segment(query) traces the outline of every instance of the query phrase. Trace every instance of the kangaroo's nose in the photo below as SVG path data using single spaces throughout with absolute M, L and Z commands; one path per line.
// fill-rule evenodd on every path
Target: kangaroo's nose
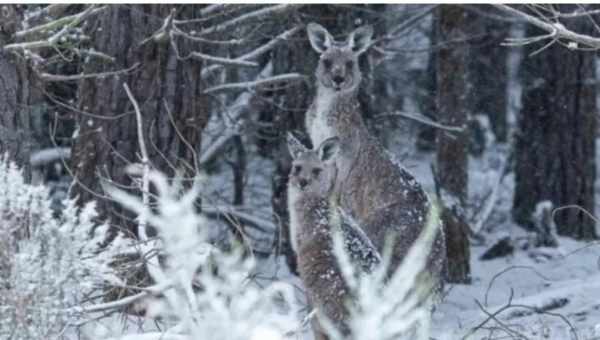
M 340 84 L 344 81 L 344 78 L 342 76 L 336 75 L 338 76 L 334 76 L 333 79 L 334 82 L 339 85 Z
M 299 185 L 301 189 L 302 189 L 307 186 L 308 182 L 306 179 L 302 178 L 300 178 L 298 182 Z

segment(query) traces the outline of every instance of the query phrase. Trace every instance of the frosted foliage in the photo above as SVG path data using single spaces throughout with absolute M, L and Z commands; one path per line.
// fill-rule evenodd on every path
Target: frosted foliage
M 354 265 L 352 254 L 348 253 L 341 235 L 337 234 L 334 238 L 334 252 L 338 259 L 341 271 L 352 296 L 352 300 L 348 302 L 350 337 L 343 337 L 333 324 L 324 320 L 323 325 L 333 340 L 394 340 L 398 339 L 425 340 L 429 339 L 431 309 L 433 305 L 435 296 L 431 294 L 435 282 L 424 271 L 428 254 L 438 229 L 438 214 L 436 205 L 432 205 L 425 228 L 408 253 L 401 265 L 394 273 L 391 278 L 387 277 L 389 260 L 389 254 L 384 254 L 382 262 L 371 272 L 362 271 Z
M 174 337 L 184 339 L 201 339 L 209 335 L 213 340 L 262 339 L 263 334 L 269 334 L 270 339 L 283 339 L 285 334 L 299 329 L 298 312 L 295 308 L 293 286 L 277 282 L 261 287 L 249 280 L 255 265 L 251 258 L 243 259 L 241 251 L 221 252 L 207 242 L 208 223 L 201 215 L 197 214 L 194 206 L 199 190 L 198 180 L 189 191 L 182 193 L 181 187 L 176 184 L 171 185 L 161 173 L 150 172 L 149 178 L 158 191 L 156 212 L 143 205 L 142 200 L 114 188 L 108 190 L 115 199 L 138 214 L 141 223 L 147 222 L 158 230 L 159 241 L 156 245 L 166 260 L 164 264 L 150 269 L 151 276 L 163 292 L 164 298 L 150 301 L 148 307 L 149 316 L 163 319 L 172 327 L 163 332 L 151 332 L 129 335 L 126 339 L 158 339 Z
M 43 187 L 35 187 L 25 183 L 22 174 L 16 166 L 4 157 L 0 159 L 0 313 L 0 338 L 21 339 L 46 339 L 59 337 L 69 323 L 76 322 L 78 316 L 68 311 L 70 307 L 81 304 L 84 297 L 94 289 L 109 281 L 114 283 L 118 280 L 109 266 L 110 260 L 122 242 L 118 237 L 114 244 L 100 251 L 99 246 L 106 231 L 106 226 L 99 226 L 93 229 L 96 213 L 92 203 L 79 210 L 73 201 L 66 201 L 61 218 L 53 218 L 47 189 Z

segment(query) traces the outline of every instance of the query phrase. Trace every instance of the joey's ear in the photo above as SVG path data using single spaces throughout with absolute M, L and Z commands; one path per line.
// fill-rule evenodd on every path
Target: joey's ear
M 296 159 L 300 154 L 308 151 L 308 149 L 290 132 L 288 132 L 287 137 L 287 141 L 289 152 L 293 159 Z
M 327 162 L 333 159 L 337 154 L 339 150 L 339 137 L 332 137 L 327 139 L 322 142 L 318 149 L 318 154 L 321 161 Z
M 330 47 L 333 41 L 333 37 L 330 34 L 325 28 L 318 24 L 314 23 L 309 23 L 307 26 L 307 32 L 310 43 L 314 50 L 320 54 L 321 54 Z
M 373 34 L 373 27 L 370 25 L 366 25 L 358 28 L 352 32 L 349 36 L 349 45 L 352 50 L 355 54 L 359 55 L 363 53 L 370 47 L 371 41 Z

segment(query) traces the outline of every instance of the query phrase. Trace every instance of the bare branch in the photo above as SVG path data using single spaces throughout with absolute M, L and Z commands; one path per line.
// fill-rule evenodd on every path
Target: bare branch
M 434 121 L 423 115 L 419 113 L 412 113 L 400 111 L 396 111 L 389 113 L 384 113 L 377 116 L 377 117 L 394 116 L 398 116 L 411 119 L 426 125 L 447 131 L 460 133 L 464 132 L 465 128 L 458 126 L 452 126 L 444 125 Z
M 76 26 L 86 19 L 90 16 L 98 13 L 107 8 L 107 6 L 97 8 L 97 5 L 90 5 L 86 10 L 78 14 L 56 20 L 50 23 L 41 26 L 51 27 L 50 29 L 62 27 L 60 30 L 45 40 L 39 40 L 30 42 L 26 42 L 10 44 L 4 46 L 4 50 L 8 51 L 15 50 L 37 49 L 42 48 L 54 47 L 63 35 L 67 33 L 69 29 Z M 62 20 L 67 18 L 70 20 Z
M 244 66 L 249 67 L 256 67 L 259 65 L 255 62 L 236 59 L 232 59 L 215 56 L 213 56 L 199 52 L 193 52 L 189 55 L 195 59 L 204 60 L 224 65 Z
M 143 134 L 143 122 L 140 109 L 137 101 L 134 97 L 127 84 L 125 82 L 123 86 L 132 104 L 133 104 L 136 115 L 138 141 L 141 153 L 141 160 L 143 168 L 142 181 L 142 203 L 146 208 L 149 204 L 149 158 Z M 138 231 L 138 235 L 142 241 L 148 240 L 147 229 L 147 220 L 145 215 L 139 215 Z
M 234 59 L 236 60 L 252 60 L 271 50 L 274 47 L 282 41 L 288 40 L 290 38 L 295 34 L 301 30 L 301 27 L 297 26 L 282 33 L 265 44 L 250 52 Z M 212 72 L 223 67 L 223 65 L 216 64 L 207 67 L 203 69 L 201 74 L 201 78 L 204 79 Z
M 566 27 L 559 22 L 551 23 L 535 17 L 509 6 L 501 4 L 493 4 L 493 6 L 520 18 L 531 24 L 548 32 L 550 34 L 544 38 L 566 39 L 575 43 L 579 43 L 593 49 L 600 49 L 600 38 L 597 38 L 587 35 L 580 34 L 567 29 Z
M 259 231 L 272 233 L 277 229 L 276 225 L 269 220 L 258 217 L 246 212 L 242 211 L 238 208 L 234 206 L 206 206 L 202 205 L 202 212 L 208 216 L 206 217 L 216 217 L 226 215 L 232 217 L 252 226 Z
M 287 74 L 283 74 L 264 79 L 259 79 L 254 81 L 222 84 L 215 86 L 209 88 L 204 91 L 205 94 L 223 91 L 228 90 L 234 90 L 255 89 L 272 85 L 276 84 L 283 83 L 306 80 L 307 78 L 306 76 L 296 73 L 289 73 Z
M 296 9 L 303 4 L 282 4 L 280 5 L 276 5 L 260 9 L 240 16 L 212 27 L 203 30 L 198 34 L 204 35 L 221 32 L 233 28 L 250 21 L 256 21 L 264 19 L 278 15 L 283 14 Z
M 61 75 L 45 73 L 40 73 L 39 76 L 41 80 L 48 82 L 78 81 L 79 80 L 93 78 L 100 78 L 112 76 L 131 72 L 138 67 L 141 63 L 135 63 L 132 67 L 125 69 L 116 71 L 112 71 L 99 73 L 84 74 L 72 75 Z
M 31 35 L 39 34 L 43 34 L 70 24 L 76 22 L 73 26 L 77 25 L 80 22 L 86 18 L 82 18 L 84 14 L 88 17 L 99 13 L 105 10 L 108 6 L 103 6 L 95 9 L 93 5 L 85 11 L 74 15 L 66 16 L 41 25 L 35 26 L 25 30 L 19 31 L 15 33 L 15 38 L 19 39 L 23 39 Z M 40 13 L 40 16 L 47 12 L 49 13 L 53 8 L 53 6 L 60 6 L 65 7 L 70 5 L 59 4 L 55 5 L 51 5 L 43 9 Z M 90 10 L 90 12 L 86 14 L 87 10 Z

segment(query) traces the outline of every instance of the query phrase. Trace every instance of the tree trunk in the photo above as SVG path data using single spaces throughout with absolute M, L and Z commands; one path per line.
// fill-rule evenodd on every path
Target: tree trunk
M 172 176 L 176 170 L 182 170 L 185 177 L 190 178 L 195 175 L 197 149 L 201 141 L 201 132 L 209 118 L 200 78 L 201 62 L 189 59 L 179 60 L 170 42 L 147 39 L 162 26 L 174 5 L 111 5 L 104 13 L 86 24 L 85 30 L 94 44 L 93 48 L 114 57 L 116 62 L 110 64 L 104 61 L 90 60 L 82 66 L 85 73 L 103 72 L 130 68 L 139 62 L 139 67 L 130 73 L 96 79 L 83 80 L 79 87 L 79 127 L 72 154 L 72 166 L 76 184 L 71 194 L 82 202 L 96 199 L 101 218 L 109 218 L 112 226 L 133 232 L 130 213 L 103 197 L 101 183 L 111 183 L 128 188 L 133 184 L 124 171 L 129 162 L 140 162 L 136 122 L 133 107 L 122 85 L 127 82 L 139 104 L 143 120 L 143 129 L 150 160 L 153 168 Z M 177 19 L 195 18 L 201 6 L 177 6 Z M 186 56 L 192 49 L 200 51 L 200 45 L 177 39 L 180 56 Z
M 278 105 L 264 112 L 268 121 L 272 124 L 272 139 L 265 141 L 271 144 L 270 155 L 275 163 L 275 169 L 272 180 L 272 205 L 275 221 L 279 228 L 279 234 L 276 238 L 280 253 L 284 255 L 291 271 L 296 272 L 297 261 L 296 256 L 291 248 L 289 222 L 289 213 L 287 207 L 287 184 L 292 160 L 287 148 L 286 135 L 289 131 L 305 132 L 304 121 L 304 113 L 312 101 L 311 90 L 306 82 L 295 86 L 275 92 L 273 99 Z M 311 75 L 316 65 L 316 59 L 308 51 L 312 50 L 308 40 L 305 35 L 281 45 L 275 49 L 272 56 L 273 70 L 274 74 L 297 72 L 302 74 Z
M 572 51 L 559 44 L 554 44 L 537 55 L 524 58 L 521 69 L 524 88 L 522 97 L 523 107 L 518 120 L 518 130 L 515 137 L 515 192 L 513 204 L 513 216 L 515 221 L 525 227 L 531 227 L 531 217 L 537 203 L 544 200 L 549 200 L 557 207 L 569 205 L 577 205 L 594 215 L 594 206 L 596 114 L 594 72 L 594 54 L 586 51 Z M 555 219 L 558 233 L 578 239 L 592 239 L 597 238 L 594 221 L 578 208 L 569 208 L 556 211 Z M 564 24 L 570 29 L 583 34 L 594 34 L 594 28 L 585 20 L 565 20 Z M 529 25 L 525 36 L 534 36 L 542 33 L 537 29 Z M 528 55 L 543 45 L 529 45 L 524 52 Z M 569 5 L 560 7 L 561 12 L 577 9 Z
M 29 164 L 30 154 L 34 148 L 35 141 L 33 137 L 32 115 L 37 108 L 33 105 L 40 102 L 41 96 L 34 85 L 36 81 L 33 73 L 29 68 L 25 60 L 20 60 L 14 55 L 3 50 L 3 46 L 12 42 L 12 36 L 17 30 L 22 19 L 22 15 L 17 5 L 1 5 L 0 10 L 0 157 L 6 155 L 22 169 L 26 181 L 30 181 L 31 175 Z
M 448 281 L 458 283 L 470 283 L 470 276 L 468 228 L 464 214 L 464 206 L 468 192 L 468 183 L 467 170 L 468 160 L 467 149 L 468 141 L 466 133 L 456 133 L 452 136 L 441 130 L 437 131 L 437 177 L 443 205 L 442 219 L 446 229 L 446 237 L 448 256 Z M 459 42 L 439 50 L 437 61 L 437 109 L 439 120 L 442 124 L 456 126 L 466 126 L 468 117 L 467 106 L 467 77 L 468 45 L 464 42 Z M 465 11 L 456 5 L 442 5 L 438 10 L 438 33 L 439 41 L 464 41 L 467 34 L 466 27 L 467 22 Z
M 470 53 L 468 69 L 470 86 L 468 103 L 471 114 L 483 114 L 488 116 L 492 130 L 498 142 L 507 142 L 507 83 L 508 79 L 507 60 L 509 48 L 500 45 L 508 37 L 510 26 L 503 22 L 499 22 L 475 13 L 469 13 L 471 29 L 469 29 L 470 35 L 474 37 L 469 41 Z M 486 7 L 479 5 L 473 5 L 474 10 L 485 11 Z

